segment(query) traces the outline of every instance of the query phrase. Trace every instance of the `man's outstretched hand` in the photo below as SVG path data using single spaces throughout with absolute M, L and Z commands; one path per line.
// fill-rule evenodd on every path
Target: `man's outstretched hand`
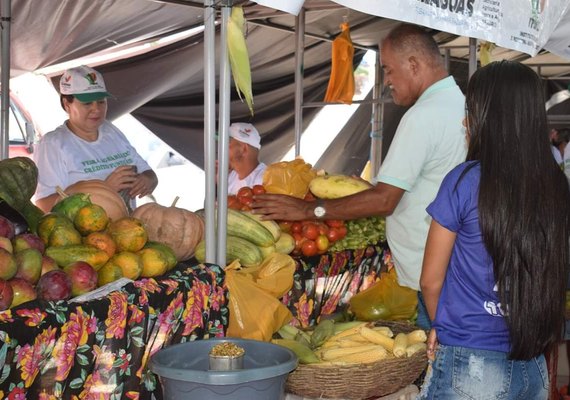
M 264 216 L 261 218 L 268 220 L 281 220 L 296 221 L 314 218 L 313 215 L 314 203 L 286 195 L 274 194 L 260 194 L 254 196 L 254 200 L 251 206 L 254 214 L 258 214 Z

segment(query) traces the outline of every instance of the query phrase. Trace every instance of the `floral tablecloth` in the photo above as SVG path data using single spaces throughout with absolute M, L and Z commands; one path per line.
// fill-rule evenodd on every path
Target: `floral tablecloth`
M 138 280 L 101 298 L 82 303 L 30 301 L 0 314 L 0 398 L 15 399 L 149 399 L 159 384 L 156 376 L 148 368 L 149 357 L 166 345 L 192 340 L 224 335 L 228 321 L 227 294 L 223 286 L 224 274 L 222 269 L 214 265 L 179 265 L 164 277 Z
M 391 257 L 387 242 L 383 241 L 362 249 L 341 251 L 312 257 L 297 257 L 293 288 L 282 298 L 282 302 L 287 305 L 294 317 L 294 323 L 302 327 L 307 327 L 315 325 L 321 315 L 329 315 L 343 308 L 354 294 L 366 289 L 379 278 L 380 269 L 391 267 Z

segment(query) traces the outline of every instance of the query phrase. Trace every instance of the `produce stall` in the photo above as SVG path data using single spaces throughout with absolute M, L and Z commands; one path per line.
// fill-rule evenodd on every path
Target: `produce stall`
M 0 314 L 0 398 L 16 399 L 21 398 L 52 399 L 92 396 L 96 392 L 103 398 L 150 399 L 158 383 L 156 376 L 148 370 L 149 357 L 160 349 L 171 344 L 224 335 L 228 316 L 226 292 L 223 287 L 224 273 L 218 266 L 200 264 L 193 266 L 182 263 L 163 277 L 137 280 L 101 298 L 79 303 L 71 301 L 48 302 L 37 300 L 25 303 Z

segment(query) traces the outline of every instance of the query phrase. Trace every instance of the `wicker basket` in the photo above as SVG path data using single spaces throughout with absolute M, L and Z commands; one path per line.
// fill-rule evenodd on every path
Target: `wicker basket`
M 286 383 L 286 391 L 303 397 L 318 398 L 365 399 L 367 398 L 384 396 L 393 393 L 414 382 L 427 367 L 427 358 L 424 351 L 407 358 L 387 359 L 372 363 L 337 366 L 313 364 L 299 365 L 289 376 Z M 395 334 L 402 332 L 407 333 L 419 328 L 407 323 L 386 321 L 379 321 L 375 325 L 389 326 Z

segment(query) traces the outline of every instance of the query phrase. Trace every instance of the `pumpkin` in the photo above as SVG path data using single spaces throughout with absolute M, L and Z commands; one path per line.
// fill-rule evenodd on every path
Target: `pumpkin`
M 67 187 L 64 191 L 67 195 L 78 193 L 82 193 L 89 194 L 92 203 L 101 206 L 106 212 L 109 218 L 114 221 L 122 218 L 128 216 L 128 211 L 125 203 L 118 193 L 102 180 L 83 180 L 75 183 Z
M 24 157 L 15 157 L 0 161 L 0 199 L 6 202 L 10 207 L 18 212 L 23 216 L 32 232 L 36 232 L 37 224 L 44 213 L 30 201 L 36 189 L 37 184 L 38 172 L 37 166 L 31 159 Z
M 185 209 L 175 207 L 177 198 L 170 207 L 165 206 L 155 203 L 147 203 L 134 209 L 132 216 L 144 222 L 148 235 L 149 240 L 165 244 L 173 249 L 178 261 L 187 260 L 192 256 L 197 245 L 203 238 L 204 232 L 204 224 L 202 219 L 193 212 Z

